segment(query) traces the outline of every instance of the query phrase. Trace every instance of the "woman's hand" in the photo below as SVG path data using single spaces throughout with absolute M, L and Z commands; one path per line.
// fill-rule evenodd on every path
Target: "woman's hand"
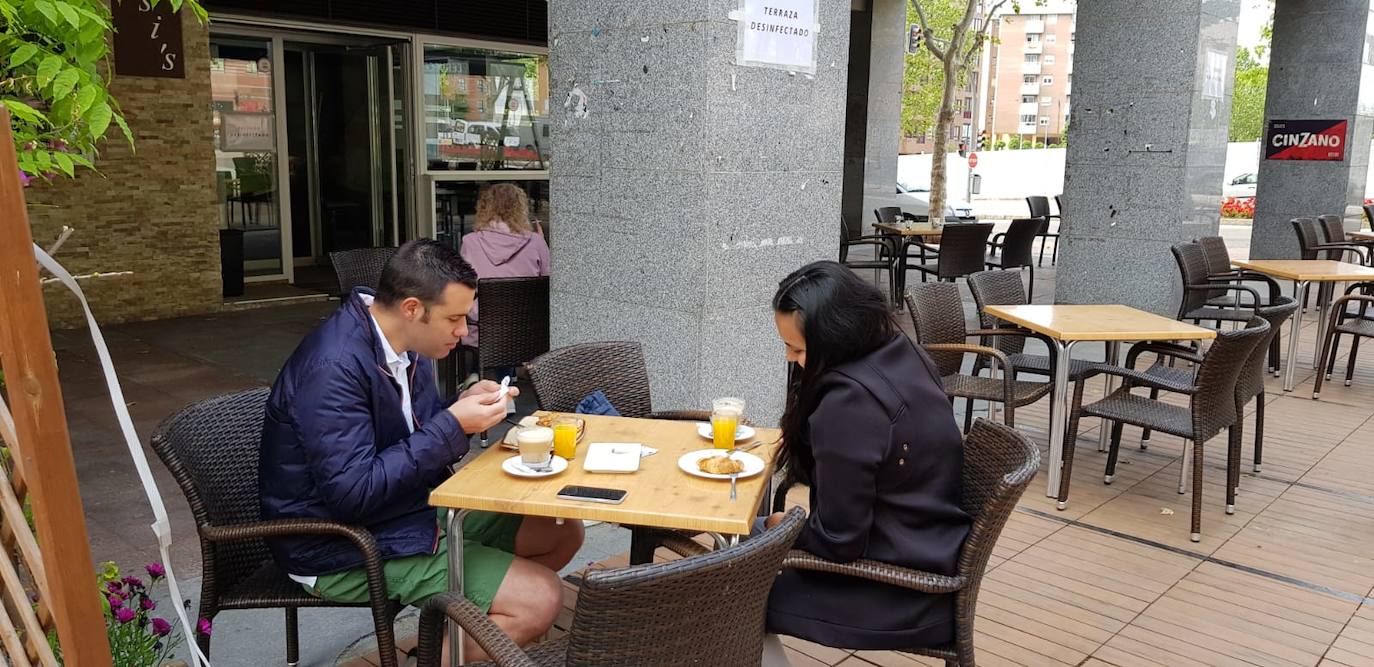
M 772 529 L 781 522 L 785 515 L 783 512 L 775 512 L 766 518 L 764 523 L 765 529 Z

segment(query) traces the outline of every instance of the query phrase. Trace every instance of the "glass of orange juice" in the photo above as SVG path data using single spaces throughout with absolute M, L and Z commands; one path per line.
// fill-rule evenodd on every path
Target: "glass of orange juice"
M 714 401 L 711 419 L 714 448 L 731 450 L 735 448 L 736 433 L 745 403 L 740 399 L 732 398 L 722 398 Z
M 568 460 L 574 460 L 576 452 L 578 428 L 576 419 L 568 417 L 559 417 L 552 420 L 553 438 L 553 454 Z

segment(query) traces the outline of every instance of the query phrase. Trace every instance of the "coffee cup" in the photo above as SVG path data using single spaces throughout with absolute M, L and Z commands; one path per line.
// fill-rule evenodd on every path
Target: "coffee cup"
M 550 469 L 554 434 L 552 429 L 544 427 L 529 427 L 521 430 L 516 437 L 518 449 L 522 464 L 528 468 L 541 472 Z

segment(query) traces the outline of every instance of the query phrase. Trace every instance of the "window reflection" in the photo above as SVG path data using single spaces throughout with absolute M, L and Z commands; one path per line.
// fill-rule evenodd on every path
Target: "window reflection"
M 549 168 L 549 129 L 546 121 L 549 105 L 547 56 L 504 52 L 455 46 L 425 45 L 423 67 L 426 167 L 432 171 L 477 170 L 541 170 Z
M 435 181 L 435 223 L 437 240 L 455 249 L 459 248 L 462 235 L 473 231 L 477 202 L 482 190 L 498 182 L 456 181 Z M 529 198 L 529 212 L 531 224 L 536 223 L 544 232 L 546 240 L 552 245 L 553 239 L 549 201 L 549 182 L 543 180 L 509 181 L 524 190 Z

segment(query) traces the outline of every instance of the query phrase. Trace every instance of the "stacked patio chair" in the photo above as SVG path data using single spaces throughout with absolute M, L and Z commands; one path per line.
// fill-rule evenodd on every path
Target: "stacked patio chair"
M 1267 290 L 1267 298 L 1264 303 L 1271 306 L 1279 304 L 1282 300 L 1280 287 L 1272 277 L 1252 271 L 1234 268 L 1228 250 L 1222 237 L 1217 236 L 1199 238 L 1194 241 L 1202 249 L 1209 281 L 1242 284 L 1246 282 L 1263 282 Z M 1281 333 L 1276 331 L 1269 345 L 1269 368 L 1276 377 L 1280 374 L 1281 364 Z M 1228 294 L 1209 300 L 1207 306 L 1235 308 L 1242 305 L 1239 298 Z
M 1223 322 L 1247 322 L 1253 315 L 1253 308 L 1262 303 L 1257 291 L 1249 287 L 1211 278 L 1209 267 L 1204 251 L 1198 243 L 1181 243 L 1171 247 L 1183 285 L 1183 296 L 1176 319 L 1200 324 L 1205 321 L 1212 321 L 1218 329 Z M 1234 300 L 1220 301 L 1227 296 L 1227 292 L 1236 292 L 1239 296 Z M 1242 294 L 1251 297 L 1248 304 L 1244 302 Z

